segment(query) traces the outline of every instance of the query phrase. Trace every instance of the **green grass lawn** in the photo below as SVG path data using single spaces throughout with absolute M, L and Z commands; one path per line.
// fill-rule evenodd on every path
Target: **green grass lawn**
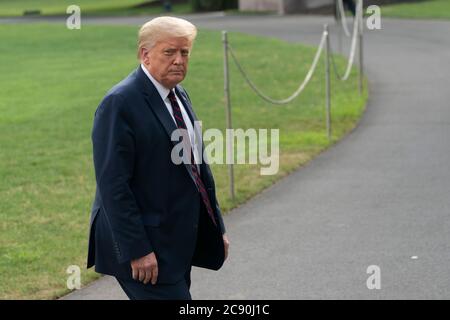
M 25 10 L 40 10 L 42 15 L 66 15 L 66 10 L 69 5 L 75 4 L 80 7 L 82 16 L 85 15 L 130 15 L 153 14 L 158 14 L 164 12 L 162 5 L 146 7 L 141 7 L 137 8 L 136 6 L 150 1 L 136 0 L 76 0 L 78 1 L 70 0 L 0 0 L 0 16 L 22 16 Z M 191 5 L 188 3 L 184 4 L 177 4 L 173 5 L 173 13 L 182 13 L 191 12 Z M 160 0 L 152 0 L 159 2 Z
M 99 276 L 92 271 L 85 270 L 89 217 L 95 186 L 90 135 L 94 111 L 107 90 L 139 65 L 135 57 L 137 27 L 83 26 L 81 30 L 70 31 L 63 26 L 44 25 L 0 25 L 0 89 L 0 299 L 28 298 L 39 299 L 54 298 L 66 293 L 66 268 L 70 265 L 79 265 L 82 269 L 82 285 Z M 329 145 L 325 132 L 324 65 L 323 61 L 304 94 L 287 106 L 272 106 L 258 99 L 245 84 L 234 66 L 230 70 L 234 128 L 280 128 L 280 172 L 274 176 L 260 176 L 258 165 L 236 165 L 237 202 L 232 202 L 228 197 L 227 165 L 213 165 L 221 207 L 226 211 L 245 201 L 278 179 L 306 162 Z M 229 37 L 238 55 L 256 83 L 267 93 L 277 98 L 284 98 L 293 92 L 305 75 L 316 49 L 271 39 L 232 33 Z M 221 33 L 201 31 L 194 47 L 188 78 L 184 84 L 189 92 L 195 108 L 205 128 L 225 129 Z M 357 89 L 357 77 L 353 74 L 349 82 L 343 83 L 332 82 L 333 138 L 333 143 L 352 129 L 362 114 L 367 96 L 359 96 Z M 345 59 L 338 59 L 339 67 L 344 69 Z
M 405 3 L 390 5 L 383 6 L 381 12 L 382 16 L 389 17 L 412 18 L 417 18 L 430 19 L 434 18 L 443 19 L 450 19 L 450 0 L 428 0 L 415 3 Z

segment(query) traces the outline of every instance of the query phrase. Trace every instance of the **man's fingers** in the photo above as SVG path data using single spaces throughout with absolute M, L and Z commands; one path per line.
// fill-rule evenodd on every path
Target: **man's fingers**
M 145 275 L 146 275 L 143 282 L 144 284 L 148 284 L 150 282 L 152 274 L 151 273 L 149 270 L 146 270 Z
M 132 268 L 132 278 L 135 280 L 139 279 L 138 278 L 138 270 L 134 268 Z
M 156 284 L 158 275 L 158 268 L 159 267 L 155 266 L 148 269 L 142 269 L 145 270 L 145 277 L 143 281 L 144 284 L 148 284 L 150 281 L 153 285 Z
M 145 279 L 146 273 L 145 274 L 145 269 L 139 269 L 139 273 L 138 280 L 141 282 Z
M 158 267 L 157 265 L 152 268 L 152 272 L 151 281 L 152 285 L 155 285 L 157 281 L 158 273 Z
M 229 248 L 230 243 L 229 242 L 227 235 L 224 234 L 223 237 L 224 247 L 225 255 L 224 260 L 226 260 L 228 258 Z
M 158 268 L 156 259 L 155 255 L 152 251 L 151 253 L 145 256 L 135 260 L 131 261 L 132 275 L 133 279 L 137 281 L 142 282 L 147 285 L 151 280 L 153 284 L 156 284 L 158 273 Z

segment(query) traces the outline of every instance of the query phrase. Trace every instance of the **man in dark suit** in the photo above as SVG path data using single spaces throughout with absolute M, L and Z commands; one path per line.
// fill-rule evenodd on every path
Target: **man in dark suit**
M 97 272 L 114 276 L 130 299 L 191 299 L 189 290 L 191 266 L 195 266 L 218 270 L 227 258 L 229 243 L 216 197 L 214 180 L 209 167 L 201 158 L 203 147 L 196 138 L 200 133 L 194 124 L 197 119 L 187 93 L 179 84 L 186 76 L 190 52 L 197 32 L 196 28 L 188 21 L 172 17 L 159 17 L 148 22 L 140 28 L 138 55 L 141 65 L 133 72 L 109 91 L 96 110 L 92 133 L 93 155 L 97 187 L 92 209 L 87 268 L 94 266 Z M 173 141 L 173 134 L 178 131 L 182 132 L 181 141 Z M 180 144 L 184 147 L 180 153 L 173 152 L 175 146 Z M 177 153 L 184 161 L 180 163 L 176 157 Z

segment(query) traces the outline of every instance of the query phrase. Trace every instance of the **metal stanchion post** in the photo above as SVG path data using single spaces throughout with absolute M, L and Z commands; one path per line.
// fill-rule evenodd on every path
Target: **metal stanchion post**
M 326 114 L 327 134 L 328 140 L 331 141 L 331 94 L 330 71 L 330 40 L 328 26 L 326 23 L 324 26 L 324 31 L 326 38 L 326 45 L 325 56 L 326 70 L 325 74 L 326 78 Z
M 234 170 L 233 166 L 234 158 L 234 147 L 232 130 L 231 104 L 230 100 L 229 75 L 228 50 L 228 43 L 227 30 L 222 32 L 223 37 L 224 51 L 224 93 L 225 97 L 226 117 L 227 127 L 226 134 L 227 148 L 226 153 L 227 151 L 226 157 L 228 165 L 228 169 L 230 186 L 230 192 L 231 200 L 234 201 L 235 199 L 234 184 Z

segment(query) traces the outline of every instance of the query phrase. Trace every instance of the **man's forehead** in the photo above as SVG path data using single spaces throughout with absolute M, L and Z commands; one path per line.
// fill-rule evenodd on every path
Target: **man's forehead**
M 191 43 L 188 39 L 184 38 L 167 38 L 165 39 L 159 40 L 156 45 L 159 46 L 163 47 L 182 48 L 189 48 L 191 47 Z

